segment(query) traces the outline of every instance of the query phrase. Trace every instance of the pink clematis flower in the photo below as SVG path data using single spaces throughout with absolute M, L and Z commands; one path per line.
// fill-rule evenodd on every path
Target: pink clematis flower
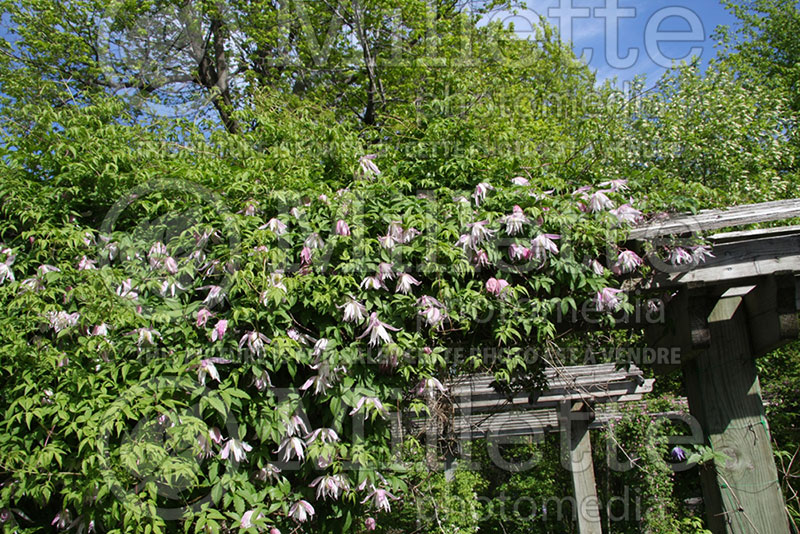
M 518 176 L 511 179 L 511 183 L 514 185 L 521 186 L 529 186 L 530 184 L 529 180 L 523 177 L 519 176 Z
M 264 334 L 254 331 L 249 331 L 243 335 L 239 342 L 239 347 L 241 348 L 246 344 L 250 352 L 257 357 L 263 356 L 264 348 L 265 344 L 269 344 L 270 340 Z
M 602 187 L 609 187 L 610 191 L 615 192 L 623 191 L 628 189 L 627 184 L 627 179 L 613 179 L 608 181 L 600 183 L 599 186 Z
M 362 156 L 359 160 L 359 165 L 362 177 L 368 178 L 382 174 L 380 170 L 374 162 L 373 160 L 377 157 L 377 154 L 369 154 Z
M 213 306 L 220 302 L 224 297 L 221 287 L 216 285 L 202 286 L 198 289 L 208 289 L 209 292 L 203 302 L 204 305 L 209 306 Z
M 138 294 L 132 286 L 132 279 L 129 278 L 116 288 L 116 293 L 118 296 L 132 300 L 136 300 L 138 298 Z
M 335 228 L 335 234 L 342 236 L 351 236 L 351 231 L 347 222 L 341 219 L 337 221 Z
M 255 512 L 254 510 L 248 510 L 242 515 L 240 523 L 240 528 L 249 528 L 254 527 L 253 520 L 253 516 Z M 255 519 L 256 521 L 260 520 L 264 518 L 263 514 L 259 513 Z
M 54 310 L 46 313 L 51 328 L 57 333 L 67 328 L 76 326 L 81 315 L 77 312 L 69 314 L 63 311 L 54 312 Z
M 215 357 L 211 357 L 213 358 L 201 359 L 197 366 L 198 370 L 198 381 L 204 386 L 207 375 L 218 382 L 220 381 L 220 376 L 215 364 L 228 364 L 232 361 L 223 358 Z
M 77 268 L 79 270 L 92 270 L 96 269 L 96 261 L 88 258 L 84 255 L 79 262 Z
M 350 490 L 350 485 L 345 475 L 340 474 L 328 475 L 317 477 L 308 487 L 316 487 L 316 499 L 318 500 L 330 497 L 335 500 L 339 498 L 340 494 Z
M 398 278 L 396 289 L 395 293 L 401 293 L 405 295 L 412 291 L 412 286 L 417 286 L 422 283 L 414 278 L 414 277 L 407 273 L 401 273 Z
M 196 326 L 199 328 L 205 327 L 209 318 L 213 317 L 214 314 L 205 308 L 201 308 L 197 313 Z
M 298 435 L 302 432 L 303 433 L 308 433 L 308 429 L 305 423 L 302 418 L 298 415 L 292 415 L 289 420 L 286 424 L 286 428 L 287 436 L 291 436 Z
M 385 262 L 381 262 L 378 266 L 378 270 L 379 276 L 381 281 L 392 280 L 396 277 L 396 273 L 394 272 L 394 268 L 393 264 Z
M 487 192 L 494 189 L 494 187 L 488 183 L 482 182 L 477 185 L 473 194 L 474 201 L 476 206 L 479 206 L 481 202 L 485 199 Z
M 301 251 L 300 255 L 302 264 L 305 265 L 309 265 L 312 260 L 312 251 L 310 247 L 304 246 Z
M 560 239 L 560 236 L 555 234 L 541 234 L 532 240 L 531 245 L 531 256 L 535 258 L 539 261 L 544 261 L 547 257 L 547 253 L 558 254 L 559 250 L 554 241 Z
M 694 259 L 692 255 L 685 248 L 681 247 L 677 247 L 671 251 L 669 260 L 672 264 L 676 265 L 689 264 L 693 263 Z
M 344 315 L 343 320 L 346 322 L 354 322 L 359 323 L 363 322 L 366 317 L 366 307 L 350 296 L 347 302 L 341 306 L 337 306 L 339 309 L 344 308 Z
M 694 263 L 699 264 L 704 262 L 708 258 L 713 258 L 714 256 L 711 251 L 711 247 L 704 245 L 698 245 L 691 248 L 693 257 Z
M 267 228 L 274 233 L 279 236 L 285 234 L 287 231 L 287 225 L 278 219 L 276 218 L 272 218 L 264 225 L 258 228 L 263 229 Z
M 282 461 L 287 462 L 291 460 L 294 455 L 298 460 L 302 461 L 305 457 L 305 442 L 299 437 L 293 436 L 284 438 L 275 454 L 279 454 L 283 451 Z
M 233 461 L 238 462 L 246 461 L 246 452 L 252 451 L 252 446 L 243 441 L 232 438 L 226 441 L 220 452 L 220 458 L 225 459 L 232 458 Z
M 364 278 L 359 286 L 365 289 L 372 289 L 376 290 L 381 289 L 387 289 L 384 283 L 379 275 L 369 276 Z
M 610 311 L 612 312 L 617 310 L 621 304 L 621 300 L 618 295 L 623 292 L 621 290 L 612 288 L 605 288 L 596 293 L 595 299 L 596 305 L 598 311 Z
M 160 333 L 154 329 L 142 327 L 133 331 L 133 332 L 138 334 L 137 346 L 141 348 L 143 345 L 147 345 L 151 346 L 155 345 L 155 337 L 161 337 Z
M 356 404 L 356 405 L 349 413 L 350 416 L 354 415 L 362 409 L 366 407 L 366 409 L 372 408 L 376 410 L 382 417 L 388 416 L 388 412 L 379 399 L 375 397 L 362 396 Z
M 432 377 L 430 378 L 421 380 L 414 389 L 415 394 L 420 397 L 426 396 L 432 398 L 435 396 L 436 392 L 445 393 L 446 389 L 438 379 Z
M 334 443 L 339 442 L 340 439 L 338 435 L 333 429 L 327 428 L 320 428 L 308 433 L 304 438 L 307 446 L 309 446 L 313 443 L 318 440 L 322 443 Z
M 380 340 L 383 343 L 392 343 L 392 336 L 386 330 L 399 331 L 399 329 L 392 326 L 379 320 L 376 312 L 372 312 L 368 320 L 368 325 L 363 334 L 355 339 L 361 339 L 368 335 L 370 336 L 368 345 L 373 346 L 377 345 Z
M 615 216 L 620 223 L 625 223 L 636 224 L 642 217 L 642 212 L 634 208 L 629 204 L 623 204 L 618 208 L 610 210 L 610 213 Z
M 589 266 L 596 275 L 600 276 L 604 275 L 605 271 L 605 270 L 603 266 L 600 262 L 595 259 L 590 261 Z
M 391 511 L 390 499 L 395 500 L 399 499 L 386 490 L 382 489 L 377 489 L 373 487 L 371 493 L 367 495 L 367 497 L 360 503 L 364 504 L 372 499 L 373 504 L 378 510 L 382 510 L 387 512 Z
M 311 504 L 304 500 L 299 500 L 290 507 L 289 513 L 289 517 L 300 523 L 306 522 L 309 519 L 315 514 L 315 510 Z
M 612 202 L 605 193 L 605 191 L 597 191 L 589 197 L 589 207 L 590 211 L 594 213 L 610 209 L 614 207 Z
M 366 530 L 371 531 L 372 531 L 376 530 L 377 524 L 376 520 L 371 517 L 369 517 L 365 519 L 365 526 Z
M 500 221 L 506 225 L 506 233 L 513 236 L 522 231 L 524 225 L 529 223 L 529 219 L 525 215 L 522 209 L 518 205 L 514 205 L 512 213 L 501 218 Z
M 216 324 L 211 334 L 211 341 L 214 342 L 222 339 L 227 331 L 228 321 L 224 319 L 220 319 Z
M 488 238 L 493 237 L 494 231 L 487 229 L 488 221 L 484 220 L 473 223 L 467 226 L 470 230 L 470 239 L 469 244 L 473 249 L 479 245 Z
M 527 259 L 531 254 L 531 250 L 523 246 L 516 244 L 511 244 L 509 247 L 509 257 L 513 260 Z
M 486 291 L 496 296 L 501 296 L 504 291 L 510 286 L 509 282 L 505 280 L 492 277 L 486 283 Z
M 612 272 L 618 275 L 631 273 L 638 267 L 642 265 L 642 259 L 634 252 L 629 250 L 625 250 L 619 253 L 617 260 L 612 267 Z

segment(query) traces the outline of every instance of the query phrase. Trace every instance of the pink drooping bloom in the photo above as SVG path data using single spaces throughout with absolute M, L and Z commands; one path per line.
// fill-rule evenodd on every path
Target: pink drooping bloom
M 270 340 L 264 334 L 254 331 L 248 331 L 240 338 L 239 345 L 240 349 L 246 344 L 250 352 L 257 357 L 263 356 L 264 348 L 265 344 L 269 344 Z
M 621 304 L 621 299 L 618 295 L 623 292 L 619 289 L 609 288 L 605 288 L 596 293 L 595 299 L 596 305 L 598 311 L 609 311 L 613 312 L 617 310 Z
M 324 246 L 324 242 L 318 233 L 314 232 L 309 235 L 304 242 L 305 246 L 311 249 L 322 249 Z
M 108 327 L 106 323 L 102 323 L 99 325 L 94 326 L 90 334 L 92 336 L 106 336 L 108 333 Z
M 289 517 L 300 523 L 306 522 L 309 519 L 315 514 L 315 510 L 311 504 L 304 500 L 299 500 L 290 507 L 289 513 Z
M 359 160 L 360 173 L 362 177 L 367 178 L 371 178 L 374 176 L 380 175 L 381 171 L 373 161 L 377 156 L 377 154 L 369 154 L 362 156 Z
M 388 412 L 379 399 L 375 397 L 362 396 L 357 402 L 355 407 L 349 412 L 349 415 L 354 415 L 363 408 L 367 409 L 372 408 L 383 417 L 388 416 Z
M 399 242 L 393 238 L 390 234 L 385 236 L 379 236 L 378 238 L 380 245 L 384 248 L 388 250 L 392 250 Z
M 198 380 L 201 385 L 205 385 L 206 376 L 209 376 L 218 382 L 220 381 L 220 376 L 215 364 L 228 364 L 232 361 L 223 358 L 215 357 L 211 357 L 213 358 L 201 359 L 197 366 L 198 370 Z
M 371 346 L 376 346 L 380 340 L 383 343 L 392 343 L 392 338 L 386 329 L 399 332 L 399 329 L 392 326 L 379 320 L 376 312 L 372 312 L 368 320 L 368 326 L 362 334 L 355 339 L 361 339 L 368 335 L 370 336 L 368 344 Z
M 225 459 L 232 458 L 233 461 L 238 462 L 246 461 L 246 452 L 252 451 L 252 446 L 243 441 L 231 438 L 230 437 L 225 443 L 220 452 L 220 458 Z
M 379 510 L 390 512 L 391 510 L 390 500 L 396 500 L 397 498 L 386 490 L 382 489 L 377 489 L 373 487 L 371 492 L 367 496 L 361 503 L 364 504 L 371 500 L 374 506 Z
M 523 177 L 519 176 L 512 178 L 511 181 L 513 185 L 522 186 L 529 186 L 530 184 L 529 180 Z
M 116 294 L 121 297 L 132 300 L 138 300 L 138 294 L 132 286 L 132 279 L 129 278 L 122 283 L 116 290 Z
M 142 346 L 147 345 L 151 346 L 155 344 L 155 337 L 161 337 L 160 333 L 154 329 L 142 327 L 133 331 L 133 332 L 138 334 L 137 346 L 141 348 Z
M 539 262 L 546 260 L 548 252 L 554 254 L 558 254 L 559 250 L 558 247 L 554 241 L 560 239 L 560 236 L 555 234 L 541 234 L 532 240 L 530 249 L 532 257 L 536 258 Z
M 276 453 L 277 454 L 283 453 L 282 462 L 288 462 L 294 457 L 301 461 L 305 459 L 305 443 L 300 437 L 292 436 L 284 439 L 281 443 Z
M 393 221 L 389 223 L 389 224 L 386 236 L 391 236 L 393 240 L 399 243 L 403 241 L 404 234 L 404 230 L 401 221 Z
M 351 296 L 350 296 L 347 302 L 337 308 L 344 308 L 344 313 L 343 320 L 346 322 L 354 322 L 359 323 L 363 322 L 366 317 L 366 307 Z
M 334 443 L 339 442 L 340 439 L 338 435 L 333 429 L 327 428 L 319 428 L 307 434 L 304 439 L 307 446 L 309 446 L 313 443 L 318 440 L 322 443 Z
M 262 481 L 271 480 L 277 481 L 281 472 L 281 469 L 274 465 L 269 463 L 263 467 L 255 474 L 255 478 Z
M 524 225 L 529 223 L 529 219 L 525 215 L 522 209 L 518 205 L 514 205 L 513 208 L 512 213 L 501 218 L 500 221 L 506 225 L 506 233 L 513 236 L 522 231 Z
M 597 191 L 589 197 L 589 207 L 590 211 L 594 213 L 614 208 L 613 203 L 607 196 L 605 191 Z
M 302 431 L 303 435 L 308 433 L 308 429 L 306 425 L 301 416 L 297 415 L 292 415 L 286 423 L 286 430 L 287 436 L 292 436 L 299 435 Z
M 439 328 L 446 316 L 444 305 L 436 299 L 427 295 L 419 298 L 416 303 L 416 305 L 421 308 L 418 314 L 425 319 L 428 326 Z
M 262 371 L 261 374 L 254 377 L 253 383 L 257 390 L 262 391 L 269 387 L 273 386 L 269 375 L 266 371 Z
M 372 531 L 376 530 L 377 524 L 376 520 L 371 517 L 369 517 L 365 519 L 365 526 L 366 530 L 371 531 Z
M 77 266 L 77 270 L 92 270 L 96 269 L 96 261 L 88 258 L 84 255 L 79 262 Z
M 490 293 L 496 296 L 501 296 L 504 291 L 510 286 L 509 282 L 505 280 L 492 277 L 486 283 L 486 290 Z
M 704 245 L 698 245 L 691 248 L 692 254 L 693 259 L 695 264 L 699 264 L 704 262 L 708 258 L 713 258 L 714 256 L 711 251 L 711 247 Z
M 248 510 L 242 515 L 240 523 L 240 528 L 250 528 L 254 527 L 253 520 L 253 516 L 255 512 L 254 510 Z M 264 518 L 263 514 L 259 513 L 255 520 L 257 521 Z
M 63 509 L 57 513 L 51 523 L 51 525 L 56 527 L 59 531 L 65 529 L 71 525 L 71 515 L 69 510 Z
M 316 487 L 316 499 L 318 500 L 330 497 L 335 500 L 339 498 L 340 494 L 350 490 L 350 485 L 347 477 L 341 474 L 334 475 L 328 475 L 317 477 L 308 487 Z
M 671 251 L 669 260 L 672 264 L 676 265 L 689 264 L 693 263 L 694 259 L 692 255 L 685 248 L 681 247 L 677 247 Z
M 481 202 L 485 199 L 487 192 L 494 189 L 494 187 L 488 183 L 482 182 L 477 185 L 473 194 L 473 198 L 477 207 Z
M 619 253 L 617 260 L 612 267 L 612 272 L 618 275 L 621 274 L 627 274 L 632 272 L 643 263 L 641 258 L 634 252 L 629 250 L 624 250 Z
M 309 340 L 307 335 L 300 333 L 297 329 L 293 327 L 289 327 L 286 331 L 287 336 L 291 339 L 303 345 L 307 345 Z
M 396 277 L 396 273 L 394 271 L 394 267 L 392 263 L 382 262 L 378 266 L 378 275 L 381 281 L 392 280 Z
M 479 267 L 487 267 L 491 264 L 487 252 L 482 249 L 478 249 L 474 254 L 472 260 L 475 265 Z
M 374 275 L 372 276 L 368 276 L 363 279 L 360 285 L 364 289 L 371 289 L 375 290 L 382 289 L 387 289 L 383 281 L 379 275 Z
M 222 339 L 227 331 L 228 321 L 224 319 L 220 319 L 216 324 L 211 334 L 211 341 L 214 342 Z
M 319 357 L 327 348 L 329 341 L 327 338 L 319 338 L 315 343 L 313 350 L 312 356 Z
M 401 273 L 398 278 L 396 289 L 395 293 L 401 293 L 405 295 L 412 291 L 412 286 L 417 286 L 422 283 L 414 278 L 414 277 L 407 273 Z
M 600 276 L 604 275 L 605 271 L 604 267 L 603 266 L 600 262 L 595 259 L 590 261 L 589 266 L 596 275 Z
M 620 223 L 625 223 L 636 224 L 642 217 L 642 212 L 634 208 L 629 204 L 623 204 L 618 208 L 610 210 L 610 213 L 615 216 Z
M 0 249 L 0 254 L 3 254 L 5 257 L 4 261 L 0 263 L 0 284 L 2 284 L 7 280 L 11 281 L 11 282 L 15 281 L 15 277 L 11 268 L 14 262 L 16 257 L 13 253 L 11 249 L 7 248 Z
M 63 311 L 51 311 L 46 313 L 50 327 L 57 333 L 67 328 L 76 326 L 81 314 L 77 312 L 69 314 Z
M 485 220 L 472 223 L 467 227 L 470 229 L 470 245 L 473 249 L 479 245 L 488 238 L 493 237 L 494 231 L 487 229 L 488 221 Z
M 151 269 L 156 269 L 162 264 L 164 259 L 168 254 L 167 249 L 164 243 L 160 242 L 155 242 L 151 247 L 148 253 L 148 258 Z
M 609 187 L 610 191 L 615 192 L 623 191 L 628 189 L 627 184 L 627 179 L 613 179 L 608 181 L 600 183 L 599 186 L 602 187 Z
M 209 310 L 205 308 L 201 308 L 197 313 L 196 326 L 199 328 L 205 327 L 209 318 L 213 317 L 213 313 L 209 311 Z
M 312 251 L 310 247 L 304 246 L 301 251 L 300 255 L 302 264 L 305 265 L 309 265 L 312 260 Z
M 238 213 L 242 213 L 246 216 L 255 216 L 258 203 L 255 199 L 250 199 L 245 205 L 245 207 Z
M 513 260 L 527 259 L 531 253 L 530 249 L 520 245 L 516 244 L 511 244 L 509 247 L 509 257 Z
M 342 236 L 351 236 L 351 231 L 348 224 L 345 220 L 341 219 L 337 221 L 335 228 L 335 234 Z
M 202 286 L 198 289 L 208 289 L 209 292 L 203 302 L 204 305 L 209 306 L 213 306 L 222 301 L 224 297 L 221 287 L 216 285 Z
M 441 393 L 445 393 L 446 389 L 438 379 L 433 377 L 421 380 L 414 389 L 415 394 L 420 397 L 426 397 L 433 398 L 437 391 Z
M 276 218 L 272 218 L 264 225 L 258 228 L 263 229 L 267 228 L 274 233 L 279 236 L 285 234 L 287 230 L 287 225 L 278 219 Z

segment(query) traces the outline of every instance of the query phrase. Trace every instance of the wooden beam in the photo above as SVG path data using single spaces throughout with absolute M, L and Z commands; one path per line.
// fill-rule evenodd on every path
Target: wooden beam
M 711 230 L 787 219 L 800 216 L 800 199 L 791 199 L 712 210 L 702 210 L 695 214 L 681 214 L 673 216 L 664 220 L 648 222 L 632 230 L 629 235 L 631 239 L 651 239 L 656 237 L 668 235 L 697 234 Z
M 798 326 L 795 276 L 791 273 L 782 273 L 777 275 L 763 278 L 758 284 L 755 290 L 747 294 L 744 298 L 747 314 L 752 352 L 756 358 L 798 338 Z
M 655 273 L 650 280 L 632 279 L 624 281 L 623 290 L 662 288 L 671 288 L 680 286 L 717 285 L 723 284 L 743 285 L 760 277 L 787 272 L 800 272 L 800 227 L 793 227 L 791 231 L 778 234 L 760 231 L 741 232 L 739 239 L 714 242 L 714 235 L 710 238 L 714 256 L 697 265 L 672 266 L 650 257 L 649 261 L 654 265 Z
M 711 530 L 715 533 L 740 534 L 788 534 L 789 527 L 772 452 L 754 360 L 751 352 L 746 313 L 742 304 L 744 296 L 736 295 L 723 298 L 713 306 L 714 313 L 709 316 L 710 346 L 684 368 L 688 396 L 691 414 L 700 422 L 707 441 L 714 451 L 728 455 L 729 461 L 716 463 L 703 471 L 702 478 L 705 503 Z
M 573 488 L 575 501 L 575 509 L 579 534 L 602 534 L 599 500 L 597 494 L 589 427 L 591 417 L 587 406 L 581 402 L 563 403 L 560 412 L 560 424 L 563 438 L 567 441 L 569 447 L 562 447 L 568 454 L 569 458 L 568 467 L 572 475 Z

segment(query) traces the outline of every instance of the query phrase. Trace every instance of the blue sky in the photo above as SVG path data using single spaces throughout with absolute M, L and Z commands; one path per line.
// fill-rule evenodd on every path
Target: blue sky
M 735 20 L 717 0 L 579 0 L 527 0 L 528 9 L 519 9 L 517 17 L 507 12 L 498 12 L 491 15 L 492 19 L 514 24 L 519 35 L 530 35 L 541 14 L 560 31 L 563 39 L 571 41 L 576 54 L 582 55 L 597 72 L 599 81 L 616 77 L 620 87 L 640 74 L 646 75 L 648 88 L 656 82 L 673 60 L 690 59 L 692 55 L 700 55 L 704 64 L 716 54 L 715 42 L 711 35 L 719 24 L 735 25 Z

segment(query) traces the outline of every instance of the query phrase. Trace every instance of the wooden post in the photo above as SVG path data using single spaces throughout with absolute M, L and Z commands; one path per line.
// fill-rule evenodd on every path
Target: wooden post
M 591 419 L 590 414 L 582 411 L 585 406 L 581 401 L 571 404 L 563 403 L 561 408 L 562 444 L 568 443 L 569 467 L 572 475 L 575 503 L 575 510 L 580 534 L 602 534 L 601 522 L 592 456 L 589 426 Z
M 700 422 L 708 444 L 717 452 L 727 455 L 730 459 L 703 470 L 702 479 L 705 505 L 711 530 L 716 534 L 789 534 L 789 526 L 772 451 L 755 364 L 751 350 L 747 317 L 742 303 L 745 296 L 751 291 L 750 287 L 729 289 L 715 304 L 708 318 L 711 344 L 684 368 L 690 411 Z

